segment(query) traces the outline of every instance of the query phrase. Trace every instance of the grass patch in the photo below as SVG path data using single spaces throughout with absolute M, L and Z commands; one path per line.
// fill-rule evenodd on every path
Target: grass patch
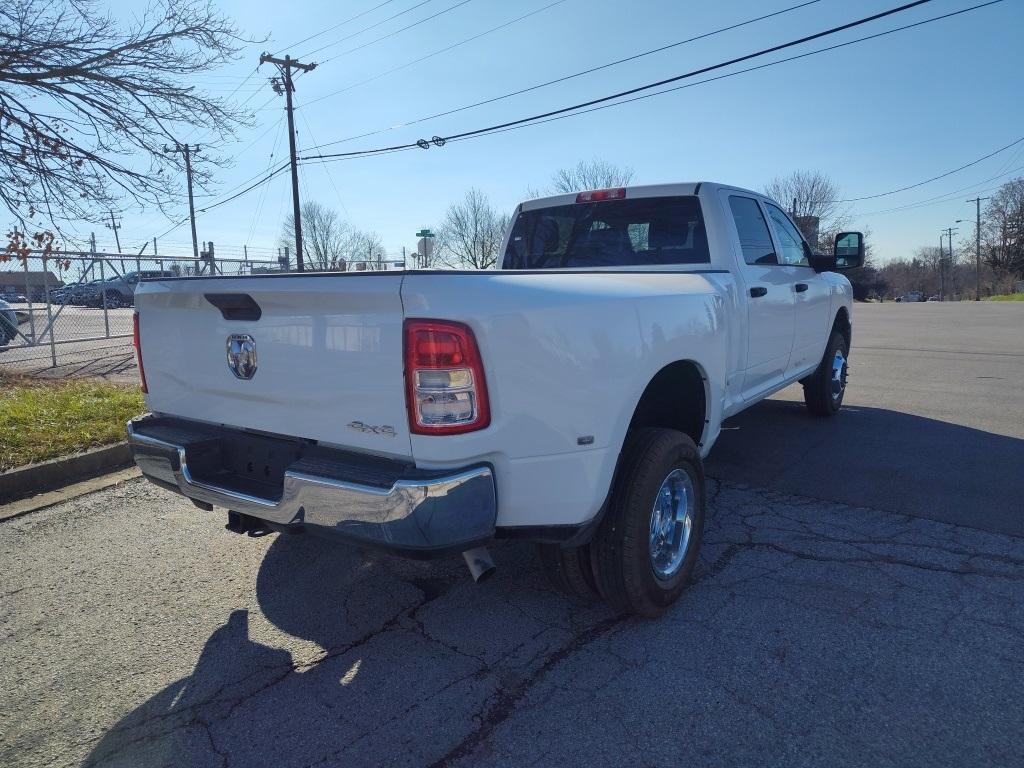
M 983 300 L 990 301 L 1024 301 L 1024 293 L 1014 293 L 1016 294 L 1001 295 L 997 296 L 987 297 Z
M 138 388 L 117 385 L 102 381 L 81 379 L 59 380 L 41 380 L 0 372 L 0 471 L 27 464 L 79 452 L 91 447 L 101 446 L 125 439 L 126 421 L 146 411 L 142 395 Z

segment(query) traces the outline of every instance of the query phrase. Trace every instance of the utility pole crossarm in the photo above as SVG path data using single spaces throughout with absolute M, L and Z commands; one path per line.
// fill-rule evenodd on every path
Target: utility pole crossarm
M 260 63 L 270 63 L 281 67 L 299 69 L 308 72 L 316 68 L 316 63 L 303 64 L 287 56 L 283 59 L 277 58 L 267 53 L 260 55 Z

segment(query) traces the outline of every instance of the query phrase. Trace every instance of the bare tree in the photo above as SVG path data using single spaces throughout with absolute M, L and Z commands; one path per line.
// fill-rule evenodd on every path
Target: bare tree
M 1017 277 L 1024 277 L 1024 178 L 1017 178 L 1006 183 L 993 195 L 986 208 L 982 229 L 982 235 L 985 246 L 985 263 L 997 273 Z
M 573 167 L 560 169 L 554 173 L 547 194 L 558 194 L 626 186 L 631 182 L 635 174 L 632 168 L 625 166 L 619 166 L 604 160 L 595 158 L 590 160 L 581 160 Z
M 357 229 L 351 224 L 342 220 L 336 211 L 315 201 L 308 201 L 302 204 L 303 244 L 305 259 L 309 269 L 343 271 L 373 269 L 382 269 L 387 256 L 379 233 Z M 289 213 L 283 223 L 279 244 L 294 254 L 294 229 L 293 216 Z
M 203 0 L 155 0 L 146 8 L 118 19 L 91 0 L 5 0 L 0 5 L 0 199 L 23 230 L 39 226 L 39 216 L 58 229 L 61 221 L 96 221 L 123 202 L 166 211 L 179 200 L 183 157 L 164 148 L 186 139 L 189 128 L 202 127 L 221 143 L 252 118 L 243 110 L 190 84 L 189 78 L 234 59 L 245 41 L 231 22 Z M 196 158 L 194 178 L 200 187 L 208 182 L 210 169 L 221 160 L 206 146 Z
M 795 218 L 816 217 L 820 220 L 821 233 L 838 230 L 847 214 L 839 201 L 840 196 L 838 187 L 827 175 L 819 171 L 797 170 L 787 176 L 774 178 L 764 189 L 764 193 L 776 201 Z
M 437 233 L 437 243 L 433 258 L 435 262 L 451 268 L 486 269 L 494 267 L 499 257 L 500 246 L 509 222 L 508 214 L 500 214 L 493 208 L 485 194 L 480 190 L 473 188 L 467 192 L 463 201 L 450 206 Z
M 338 216 L 337 212 L 315 201 L 307 201 L 302 204 L 301 209 L 304 257 L 308 270 L 332 270 L 345 271 L 352 237 L 354 233 L 351 227 Z M 290 252 L 294 253 L 294 216 L 288 213 L 282 226 L 281 245 L 288 247 Z
M 352 230 L 347 240 L 346 250 L 350 264 L 364 264 L 363 269 L 382 269 L 386 254 L 382 241 L 378 233 L 374 232 L 358 230 Z

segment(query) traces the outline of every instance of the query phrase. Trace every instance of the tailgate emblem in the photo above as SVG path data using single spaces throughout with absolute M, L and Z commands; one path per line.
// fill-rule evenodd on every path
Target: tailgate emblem
M 253 337 L 247 334 L 230 334 L 227 339 L 227 360 L 228 366 L 234 376 L 240 379 L 252 379 L 257 369 L 256 343 Z

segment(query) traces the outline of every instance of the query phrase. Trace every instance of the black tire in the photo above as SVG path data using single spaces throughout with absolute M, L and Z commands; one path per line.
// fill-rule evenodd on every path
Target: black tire
M 537 552 L 542 571 L 550 584 L 558 590 L 563 592 L 579 603 L 588 604 L 600 600 L 601 596 L 597 588 L 591 566 L 589 544 L 578 547 L 562 547 L 556 544 L 541 543 L 537 545 Z
M 818 417 L 830 417 L 835 415 L 841 408 L 845 390 L 848 368 L 848 347 L 845 337 L 838 331 L 833 331 L 823 357 L 817 369 L 808 377 L 802 381 L 806 406 L 811 414 Z M 834 362 L 837 352 L 842 354 L 844 360 L 838 385 L 834 382 Z
M 677 599 L 687 584 L 699 555 L 705 516 L 705 479 L 698 449 L 690 437 L 676 430 L 645 428 L 636 431 L 628 436 L 621 458 L 610 505 L 590 545 L 592 566 L 600 594 L 615 610 L 651 617 L 659 616 Z M 688 474 L 694 492 L 691 529 L 682 562 L 669 578 L 656 577 L 649 550 L 649 542 L 655 501 L 663 482 L 677 468 Z

